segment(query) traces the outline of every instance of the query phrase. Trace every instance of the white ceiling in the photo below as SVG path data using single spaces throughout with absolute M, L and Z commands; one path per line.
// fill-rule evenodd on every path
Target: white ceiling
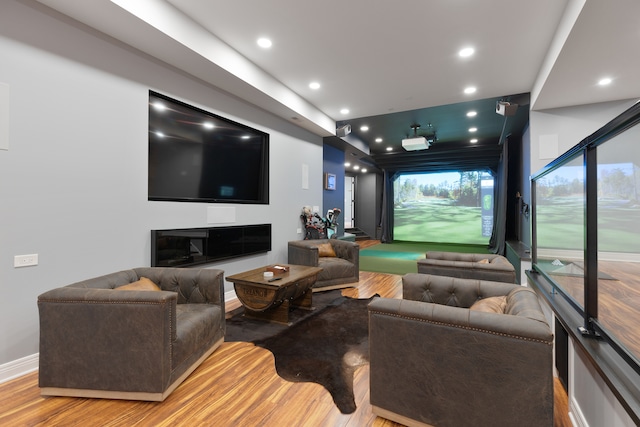
M 327 0 L 316 2 L 301 0 L 218 0 L 39 0 L 39 2 L 292 122 L 323 137 L 335 134 L 335 122 L 530 92 L 532 109 L 537 110 L 640 97 L 640 2 L 636 0 L 374 0 Z M 475 46 L 476 54 L 465 60 L 456 54 L 464 46 Z M 272 39 L 273 47 L 266 51 L 255 44 L 261 35 Z M 608 88 L 595 85 L 604 75 L 614 79 Z M 471 84 L 479 89 L 472 95 L 463 95 L 463 89 Z M 312 81 L 321 82 L 321 89 L 313 91 L 307 86 Z M 340 114 L 341 107 L 350 109 L 349 115 Z

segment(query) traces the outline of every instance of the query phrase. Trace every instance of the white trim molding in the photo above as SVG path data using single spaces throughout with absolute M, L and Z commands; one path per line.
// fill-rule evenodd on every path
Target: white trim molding
M 39 353 L 38 353 L 0 365 L 0 384 L 14 379 L 34 371 L 38 370 L 39 364 Z
M 229 291 L 225 292 L 225 302 L 227 303 L 230 301 L 238 299 L 234 289 Z

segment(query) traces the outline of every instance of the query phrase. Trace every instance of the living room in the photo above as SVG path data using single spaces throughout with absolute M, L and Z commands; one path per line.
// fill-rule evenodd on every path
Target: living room
M 270 201 L 264 205 L 228 205 L 235 224 L 273 224 L 272 252 L 215 264 L 229 275 L 261 266 L 286 261 L 288 241 L 301 239 L 299 214 L 302 206 L 318 206 L 326 210 L 322 180 L 326 170 L 322 135 L 242 100 L 223 87 L 219 89 L 51 9 L 37 1 L 9 1 L 0 6 L 0 49 L 3 53 L 0 80 L 8 94 L 8 126 L 0 130 L 8 135 L 8 144 L 0 152 L 0 210 L 2 219 L 0 254 L 4 261 L 0 266 L 4 294 L 0 316 L 3 345 L 0 349 L 0 382 L 37 370 L 39 330 L 36 297 L 45 291 L 91 277 L 133 267 L 150 265 L 151 249 L 150 230 L 210 226 L 208 215 L 216 216 L 221 210 L 204 204 L 149 201 L 147 197 L 148 113 L 149 89 L 174 97 L 270 134 Z M 640 93 L 632 92 L 605 102 L 530 112 L 529 130 L 523 135 L 524 164 L 522 174 L 525 180 L 549 161 L 539 154 L 541 136 L 555 135 L 559 155 L 634 103 Z M 14 268 L 14 255 L 37 254 L 37 266 Z M 628 416 L 613 394 L 606 394 L 607 399 L 616 401 L 612 412 L 623 418 Z M 231 284 L 225 290 L 232 295 Z

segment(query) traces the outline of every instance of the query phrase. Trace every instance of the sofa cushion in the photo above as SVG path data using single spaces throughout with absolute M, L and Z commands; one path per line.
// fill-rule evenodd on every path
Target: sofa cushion
M 488 264 L 489 262 L 489 260 L 485 258 L 486 259 L 482 259 L 478 261 L 477 262 L 477 263 L 482 264 Z
M 323 243 L 319 245 L 317 245 L 319 254 L 320 257 L 336 257 L 336 254 L 331 244 L 329 243 Z
M 339 278 L 354 277 L 356 266 L 352 263 L 344 259 L 335 257 L 326 257 L 320 259 L 318 264 L 323 270 L 318 274 L 317 281 L 327 280 L 332 279 Z
M 507 301 L 506 303 L 506 295 L 502 296 L 499 296 L 484 298 L 477 301 L 469 308 L 470 310 L 483 312 L 504 314 Z
M 126 285 L 120 286 L 114 289 L 121 290 L 138 290 L 159 291 L 161 290 L 154 282 L 149 279 L 145 277 L 141 277 L 138 281 L 130 283 Z

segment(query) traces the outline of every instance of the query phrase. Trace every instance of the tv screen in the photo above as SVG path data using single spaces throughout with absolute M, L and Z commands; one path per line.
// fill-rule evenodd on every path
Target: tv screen
M 149 99 L 149 153 L 148 176 L 148 199 L 158 201 L 174 201 L 269 204 L 269 135 L 263 132 L 154 92 L 150 90 Z

